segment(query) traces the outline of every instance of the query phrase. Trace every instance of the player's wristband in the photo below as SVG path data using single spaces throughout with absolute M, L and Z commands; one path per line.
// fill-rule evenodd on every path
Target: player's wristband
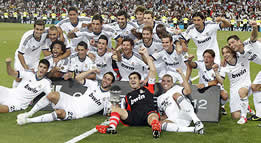
M 208 87 L 208 82 L 203 85 L 206 87 Z

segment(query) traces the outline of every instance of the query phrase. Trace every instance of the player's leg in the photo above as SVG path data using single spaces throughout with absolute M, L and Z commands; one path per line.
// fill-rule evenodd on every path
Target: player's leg
M 169 120 L 164 120 L 166 121 L 161 122 L 162 126 L 162 130 L 164 131 L 175 132 L 194 132 L 195 128 L 195 127 L 180 126 L 176 123 L 173 122 Z
M 10 99 L 8 99 L 9 95 L 9 91 L 10 89 L 6 87 L 2 86 L 0 86 L 0 113 L 8 113 L 9 111 L 9 107 L 10 106 L 6 105 L 6 101 Z
M 9 111 L 9 107 L 5 105 L 0 105 L 0 113 L 8 113 Z
M 245 124 L 247 121 L 247 117 L 246 119 L 247 114 L 248 104 L 248 88 L 244 87 L 243 87 L 239 89 L 238 93 L 240 97 L 240 109 L 241 115 L 240 120 L 236 123 L 241 124 Z
M 147 118 L 147 121 L 150 126 L 151 124 L 153 136 L 155 138 L 159 138 L 160 136 L 161 129 L 161 125 L 159 119 L 159 115 L 157 113 L 153 112 L 149 114 Z
M 227 113 L 224 106 L 225 106 L 226 103 L 228 98 L 228 92 L 227 94 L 226 90 L 221 90 L 220 94 L 221 98 L 221 112 L 223 115 L 227 115 Z
M 256 112 L 256 115 L 253 115 L 250 120 L 260 121 L 261 119 L 261 72 L 259 72 L 254 81 L 252 85 L 251 86 L 253 92 L 253 96 L 254 104 Z

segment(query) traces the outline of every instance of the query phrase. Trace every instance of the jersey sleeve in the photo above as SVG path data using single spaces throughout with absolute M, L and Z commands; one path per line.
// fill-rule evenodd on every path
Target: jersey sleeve
M 226 67 L 221 67 L 220 72 L 220 76 L 223 78 L 225 78 L 227 68 L 226 70 Z
M 26 50 L 27 46 L 28 43 L 31 38 L 33 37 L 31 33 L 30 35 L 30 32 L 26 32 L 23 36 L 21 40 L 18 48 L 18 51 L 20 54 L 24 54 Z
M 43 90 L 47 96 L 51 91 L 51 81 L 49 80 L 48 79 Z

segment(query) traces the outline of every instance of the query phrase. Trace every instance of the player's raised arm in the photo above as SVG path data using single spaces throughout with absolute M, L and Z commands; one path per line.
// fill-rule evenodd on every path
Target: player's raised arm
M 197 66 L 197 64 L 196 63 L 192 61 L 194 57 L 194 55 L 189 55 L 188 59 L 187 60 L 188 65 L 192 67 L 192 68 L 196 68 Z
M 146 48 L 145 47 L 141 47 L 139 50 L 139 54 L 143 57 L 144 60 L 146 60 L 149 67 L 149 72 L 148 77 L 150 78 L 154 78 L 155 80 L 156 76 L 156 68 L 152 60 L 152 57 L 151 59 Z
M 18 72 L 14 70 L 11 66 L 12 59 L 10 58 L 6 58 L 6 64 L 7 68 L 6 66 L 8 75 L 15 77 L 18 77 Z
M 84 79 L 88 77 L 90 74 L 95 73 L 99 73 L 100 72 L 99 69 L 95 68 L 94 68 L 92 69 L 91 69 L 87 71 L 81 73 L 76 76 L 75 78 L 79 83 L 83 84 L 84 83 Z
M 223 22 L 221 24 L 221 28 L 224 28 L 231 27 L 231 26 L 230 22 L 225 19 L 226 18 L 217 17 L 216 20 L 216 22 Z
M 184 74 L 183 73 L 182 69 L 178 68 L 177 68 L 176 72 L 177 71 L 181 76 L 183 80 L 183 83 L 182 84 L 184 88 L 184 92 L 183 90 L 184 95 L 188 95 L 191 94 L 192 90 L 190 84 L 189 84 L 187 79 L 186 81 L 186 78 Z
M 251 21 L 250 24 L 252 26 L 252 30 L 250 40 L 251 42 L 255 42 L 257 40 L 258 34 L 258 27 L 256 22 L 255 21 Z
M 218 70 L 218 66 L 219 68 L 218 64 L 214 64 L 212 67 L 214 71 L 216 76 L 216 80 L 221 84 L 223 84 L 224 80 L 223 76 L 222 78 Z

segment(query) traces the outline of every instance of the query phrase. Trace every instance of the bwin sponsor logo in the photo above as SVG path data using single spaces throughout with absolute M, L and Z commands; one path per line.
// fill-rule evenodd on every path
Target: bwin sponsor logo
M 198 44 L 200 44 L 208 41 L 212 38 L 210 37 L 207 38 L 201 41 L 198 41 Z
M 92 92 L 90 95 L 89 93 L 89 97 L 91 97 L 91 98 L 96 104 L 101 105 L 101 103 L 100 99 L 97 99 L 93 94 Z
M 37 88 L 31 88 L 28 83 L 27 86 L 26 84 L 24 88 L 28 90 L 34 92 L 32 93 L 37 93 L 39 91 L 35 89 Z
M 232 74 L 232 78 L 236 78 L 239 77 L 245 73 L 246 73 L 246 69 L 243 69 L 245 70 L 241 70 L 239 73 L 235 74 Z
M 136 98 L 131 100 L 131 105 L 132 105 L 138 101 L 144 99 L 145 99 L 145 95 L 141 95 L 139 94 L 137 98 L 136 96 Z

